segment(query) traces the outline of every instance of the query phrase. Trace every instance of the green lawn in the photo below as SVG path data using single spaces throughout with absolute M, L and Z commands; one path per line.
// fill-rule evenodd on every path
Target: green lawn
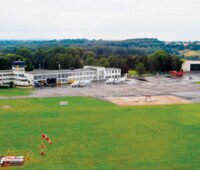
M 12 89 L 0 89 L 0 96 L 26 96 L 30 94 L 32 90 L 33 89 L 27 88 L 12 88 L 14 89 L 10 88 Z
M 22 169 L 27 170 L 31 169 L 42 170 L 86 170 L 90 169 L 101 170 L 110 170 L 114 169 L 127 170 L 193 170 L 200 169 L 200 104 L 161 106 L 135 107 L 119 107 L 107 102 L 90 98 L 76 97 L 60 98 L 14 100 L 0 100 L 0 155 L 6 154 L 10 149 L 10 154 L 23 155 L 29 154 L 30 158 L 23 167 L 13 168 L 14 169 Z M 53 145 L 46 144 L 46 154 L 44 157 L 40 156 L 39 148 L 41 141 L 40 135 L 43 131 L 52 139 Z M 69 106 L 58 106 L 59 101 L 69 101 Z

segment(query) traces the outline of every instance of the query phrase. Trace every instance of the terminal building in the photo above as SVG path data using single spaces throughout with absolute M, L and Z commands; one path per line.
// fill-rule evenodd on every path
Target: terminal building
M 25 71 L 25 62 L 17 61 L 19 62 L 13 62 L 12 69 L 13 70 L 1 70 L 0 73 L 0 84 L 8 84 L 12 81 L 15 85 L 22 86 L 29 86 L 29 85 L 33 86 L 41 82 L 48 85 L 49 84 L 66 84 L 70 81 L 90 80 L 97 81 L 102 81 L 106 80 L 110 78 L 117 78 L 121 77 L 121 69 L 113 68 L 107 68 L 95 66 L 86 66 L 85 65 L 83 69 L 65 70 L 36 70 L 28 72 Z

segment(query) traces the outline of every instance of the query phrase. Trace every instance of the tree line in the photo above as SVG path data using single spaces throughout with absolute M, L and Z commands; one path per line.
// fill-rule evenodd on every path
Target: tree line
M 15 52 L 11 53 L 0 53 L 0 70 L 10 69 L 13 61 L 21 60 L 25 61 L 27 65 L 26 70 L 30 71 L 34 69 L 49 69 L 53 70 L 58 69 L 72 69 L 81 68 L 85 65 L 93 65 L 107 67 L 112 67 L 121 68 L 123 73 L 127 73 L 129 69 L 137 70 L 140 72 L 167 72 L 171 70 L 181 70 L 182 61 L 178 56 L 172 55 L 164 51 L 157 51 L 152 54 L 150 54 L 135 50 L 135 54 L 131 55 L 127 53 L 127 54 L 120 51 L 115 53 L 110 53 L 110 55 L 105 55 L 104 51 L 100 52 L 99 50 L 109 50 L 102 48 L 94 48 L 88 49 L 90 48 L 70 47 L 54 47 L 52 48 L 39 48 L 35 50 L 31 50 L 27 48 L 18 48 Z
M 130 48 L 128 49 L 134 48 L 132 49 L 139 48 L 146 48 L 150 49 L 155 48 L 161 48 L 165 46 L 165 42 L 152 38 L 139 38 L 137 39 L 131 39 L 118 41 L 104 40 L 98 40 L 78 39 L 73 39 L 53 40 L 40 40 L 42 41 L 36 40 L 0 40 L 0 51 L 4 51 L 6 52 L 10 51 L 15 52 L 17 48 L 23 47 L 31 49 L 43 48 L 60 47 L 60 46 L 69 47 L 76 46 L 84 48 L 99 47 L 109 47 L 118 48 L 116 47 L 123 48 Z

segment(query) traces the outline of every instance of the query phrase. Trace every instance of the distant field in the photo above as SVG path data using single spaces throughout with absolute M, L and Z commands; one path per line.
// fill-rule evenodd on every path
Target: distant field
M 32 90 L 33 89 L 25 88 L 15 88 L 11 89 L 0 89 L 0 96 L 25 96 L 30 94 Z
M 136 76 L 137 75 L 137 71 L 133 70 L 129 70 L 128 73 L 129 76 Z
M 10 154 L 23 155 L 29 155 L 30 159 L 21 167 L 11 169 L 21 169 L 28 170 L 32 169 L 43 170 L 81 170 L 86 170 L 90 169 L 107 170 L 115 169 L 128 170 L 134 169 L 139 170 L 173 170 L 177 169 L 184 170 L 200 169 L 200 153 L 200 104 L 161 106 L 135 107 L 119 107 L 107 102 L 91 98 L 77 97 L 71 97 L 69 98 L 28 99 L 24 100 L 0 100 L 0 155 L 6 155 L 9 149 Z M 44 157 L 40 156 L 39 148 L 41 140 L 40 136 L 43 131 L 52 139 L 53 145 L 46 145 L 46 154 Z M 69 102 L 69 106 L 58 106 L 59 101 L 67 101 Z
M 189 50 L 183 50 L 185 51 L 180 51 L 185 57 L 198 56 L 200 56 L 200 49 L 199 51 Z

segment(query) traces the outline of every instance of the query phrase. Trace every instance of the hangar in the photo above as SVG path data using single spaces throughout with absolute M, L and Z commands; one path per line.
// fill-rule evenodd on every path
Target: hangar
M 200 61 L 187 60 L 185 61 L 184 62 L 182 66 L 183 71 L 185 72 L 196 71 L 200 71 Z

